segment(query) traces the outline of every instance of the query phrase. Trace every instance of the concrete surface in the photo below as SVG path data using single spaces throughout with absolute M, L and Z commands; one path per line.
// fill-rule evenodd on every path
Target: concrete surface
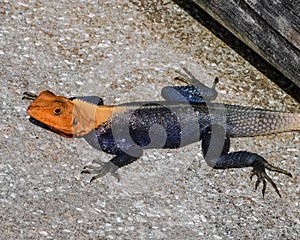
M 243 169 L 220 171 L 210 169 L 203 160 L 199 144 L 194 144 L 178 150 L 150 150 L 138 161 L 120 170 L 121 182 L 117 181 L 109 175 L 89 185 L 90 176 L 80 174 L 81 168 L 96 158 L 107 161 L 112 157 L 93 149 L 82 139 L 66 139 L 37 127 L 29 122 L 26 111 L 29 101 L 21 100 L 23 91 L 40 92 L 47 89 L 64 96 L 100 95 L 108 105 L 131 101 L 160 99 L 160 89 L 165 85 L 174 84 L 175 70 L 186 67 L 205 83 L 210 85 L 216 75 L 220 78 L 218 101 L 296 112 L 300 112 L 299 105 L 292 99 L 171 1 L 162 0 L 148 1 L 34 1 L 30 0 L 16 1 L 0 1 L 0 36 L 1 134 L 1 209 L 1 239 L 247 239 L 300 239 L 300 204 L 299 132 L 279 134 L 265 137 L 238 139 L 232 140 L 232 150 L 242 149 L 260 153 L 273 163 L 292 172 L 294 178 L 269 173 L 280 189 L 283 198 L 278 197 L 273 189 L 268 185 L 267 194 L 263 200 L 260 189 L 254 192 L 254 182 L 249 180 L 250 169 Z

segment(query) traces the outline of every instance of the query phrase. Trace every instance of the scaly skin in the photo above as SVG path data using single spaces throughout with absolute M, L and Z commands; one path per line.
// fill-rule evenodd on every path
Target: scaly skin
M 164 88 L 162 94 L 168 101 L 128 103 L 114 106 L 103 105 L 102 99 L 95 97 L 68 98 L 55 95 L 49 91 L 42 92 L 38 97 L 32 94 L 25 93 L 25 98 L 33 100 L 27 110 L 32 122 L 66 137 L 83 137 L 94 147 L 107 153 L 117 155 L 108 163 L 101 164 L 99 160 L 92 162 L 100 166 L 90 165 L 85 167 L 82 173 L 95 173 L 93 180 L 110 172 L 118 178 L 117 169 L 134 161 L 141 157 L 144 149 L 157 148 L 178 148 L 202 140 L 202 149 L 205 160 L 212 167 L 218 169 L 248 167 L 253 167 L 252 176 L 257 175 L 256 189 L 261 181 L 263 182 L 263 195 L 266 188 L 266 179 L 281 196 L 275 184 L 266 173 L 265 169 L 282 173 L 291 176 L 287 171 L 271 165 L 262 157 L 254 153 L 243 151 L 229 153 L 230 138 L 256 136 L 288 131 L 300 131 L 300 114 L 279 112 L 242 106 L 216 103 L 205 103 L 200 96 L 208 95 L 210 100 L 216 97 L 215 89 L 209 89 L 201 83 L 199 90 L 192 86 L 183 87 L 181 86 Z M 187 75 L 182 75 L 189 84 L 195 84 L 197 80 L 185 69 Z

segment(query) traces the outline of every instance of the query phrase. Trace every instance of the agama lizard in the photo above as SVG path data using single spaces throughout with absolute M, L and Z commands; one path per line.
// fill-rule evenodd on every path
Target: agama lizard
M 278 167 L 272 166 L 261 156 L 255 153 L 244 151 L 229 152 L 230 138 L 255 136 L 288 131 L 300 130 L 300 113 L 286 113 L 236 105 L 232 105 L 210 102 L 218 96 L 215 87 L 217 78 L 212 88 L 207 87 L 195 78 L 188 70 L 184 69 L 187 74 L 181 74 L 181 80 L 185 81 L 190 86 L 167 86 L 162 89 L 162 95 L 167 101 L 156 101 L 128 103 L 112 106 L 104 105 L 102 99 L 94 96 L 69 98 L 56 95 L 49 91 L 41 92 L 39 96 L 29 93 L 24 93 L 24 98 L 33 100 L 27 110 L 30 117 L 30 121 L 37 125 L 57 133 L 64 137 L 82 137 L 95 148 L 116 156 L 108 162 L 104 163 L 99 160 L 94 160 L 92 165 L 85 166 L 82 173 L 96 174 L 91 181 L 104 175 L 109 172 L 119 179 L 117 169 L 133 162 L 142 156 L 144 149 L 165 148 L 175 149 L 202 140 L 202 150 L 204 158 L 208 165 L 216 169 L 253 167 L 251 178 L 256 174 L 255 190 L 262 181 L 263 183 L 262 193 L 265 194 L 267 180 L 273 187 L 280 197 L 281 196 L 274 182 L 266 173 L 266 169 L 284 174 L 292 177 L 290 173 Z

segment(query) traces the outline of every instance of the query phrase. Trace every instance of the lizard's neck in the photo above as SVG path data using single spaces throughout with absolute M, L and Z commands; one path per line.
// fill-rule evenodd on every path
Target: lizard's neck
M 73 118 L 73 129 L 74 135 L 78 136 L 82 136 L 90 132 L 105 122 L 111 119 L 112 117 L 113 112 L 117 110 L 115 106 L 108 106 L 102 105 L 98 106 L 81 100 L 76 99 L 74 100 L 73 101 L 74 105 Z
M 97 128 L 97 127 L 105 122 L 106 122 L 112 118 L 113 112 L 117 111 L 115 106 L 108 106 L 102 105 L 104 106 L 96 106 L 95 119 L 95 128 Z

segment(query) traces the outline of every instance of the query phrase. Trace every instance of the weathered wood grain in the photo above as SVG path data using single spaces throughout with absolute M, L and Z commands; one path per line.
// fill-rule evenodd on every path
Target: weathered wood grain
M 271 1 L 265 0 L 194 0 L 194 2 L 202 8 L 220 23 L 251 48 L 291 80 L 300 88 L 300 1 L 276 0 Z
M 263 19 L 273 28 L 293 45 L 300 50 L 300 1 L 280 0 L 275 1 L 271 1 L 271 5 L 269 0 L 258 0 L 260 1 L 252 0 L 245 0 L 246 3 Z

